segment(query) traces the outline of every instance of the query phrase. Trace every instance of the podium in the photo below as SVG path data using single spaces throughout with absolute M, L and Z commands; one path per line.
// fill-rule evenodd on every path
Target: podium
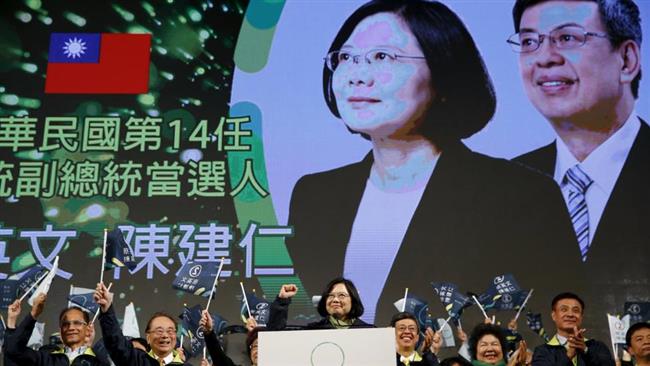
M 258 366 L 394 366 L 396 362 L 395 339 L 395 333 L 393 328 L 360 328 L 352 329 L 313 330 L 260 332 L 258 336 L 259 347 L 258 360 Z

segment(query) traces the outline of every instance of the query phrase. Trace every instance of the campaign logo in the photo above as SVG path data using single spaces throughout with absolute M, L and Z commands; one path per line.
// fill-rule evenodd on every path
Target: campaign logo
M 192 267 L 191 267 L 189 271 L 189 275 L 193 278 L 195 278 L 199 277 L 202 271 L 202 265 L 196 265 Z
M 45 93 L 60 94 L 140 94 L 148 92 L 151 34 L 101 33 L 51 33 L 45 88 Z

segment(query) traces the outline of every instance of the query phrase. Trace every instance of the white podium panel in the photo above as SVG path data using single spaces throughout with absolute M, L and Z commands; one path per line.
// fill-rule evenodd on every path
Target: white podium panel
M 348 329 L 259 332 L 258 365 L 263 366 L 382 366 L 394 366 L 396 361 L 395 340 L 394 328 L 366 328 L 362 329 Z

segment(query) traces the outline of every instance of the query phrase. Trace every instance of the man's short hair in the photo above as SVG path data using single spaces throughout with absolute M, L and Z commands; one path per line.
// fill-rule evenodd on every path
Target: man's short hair
M 173 322 L 174 326 L 177 330 L 177 327 L 178 329 L 177 322 L 173 316 L 167 313 L 163 312 L 157 312 L 152 315 L 147 324 L 145 332 L 147 333 L 150 331 L 150 327 L 153 320 L 157 318 L 163 317 L 167 318 Z
M 606 28 L 608 36 L 613 47 L 617 47 L 627 40 L 633 40 L 641 48 L 642 40 L 642 33 L 640 13 L 638 6 L 631 0 L 580 0 L 597 3 L 601 20 Z M 517 0 L 512 10 L 515 31 L 519 33 L 521 19 L 525 10 L 530 7 L 550 0 Z M 638 74 L 632 82 L 631 87 L 632 93 L 635 99 L 638 98 L 638 91 L 641 78 L 641 69 Z
M 631 340 L 634 333 L 639 330 L 644 329 L 650 329 L 650 323 L 643 322 L 639 322 L 632 325 L 628 330 L 625 337 L 626 341 L 626 346 L 629 347 L 631 346 Z
M 577 294 L 570 292 L 564 292 L 559 294 L 554 297 L 551 303 L 551 310 L 554 310 L 556 305 L 560 300 L 567 299 L 573 299 L 577 301 L 578 301 L 581 306 L 582 312 L 584 312 L 585 308 L 585 304 L 583 300 Z
M 59 319 L 59 324 L 60 326 L 63 320 L 63 319 L 67 313 L 73 310 L 75 310 L 81 312 L 84 320 L 88 325 L 90 321 L 90 319 L 89 314 L 81 308 L 77 306 L 72 306 L 70 307 L 65 308 L 60 312 Z
M 399 321 L 406 319 L 410 319 L 414 321 L 419 332 L 419 326 L 418 322 L 416 318 L 412 313 L 406 312 L 399 312 L 393 316 L 390 322 L 391 327 L 395 327 L 396 323 Z

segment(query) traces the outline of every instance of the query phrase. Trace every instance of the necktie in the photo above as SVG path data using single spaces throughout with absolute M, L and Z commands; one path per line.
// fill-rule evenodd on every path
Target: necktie
M 593 181 L 577 164 L 566 172 L 561 185 L 568 190 L 568 195 L 567 206 L 576 235 L 580 249 L 582 261 L 586 262 L 587 254 L 590 245 L 589 238 L 589 217 L 587 204 L 585 196 L 587 190 L 593 182 Z
M 159 358 L 159 362 L 160 366 L 165 366 L 165 363 L 163 359 L 161 358 Z

